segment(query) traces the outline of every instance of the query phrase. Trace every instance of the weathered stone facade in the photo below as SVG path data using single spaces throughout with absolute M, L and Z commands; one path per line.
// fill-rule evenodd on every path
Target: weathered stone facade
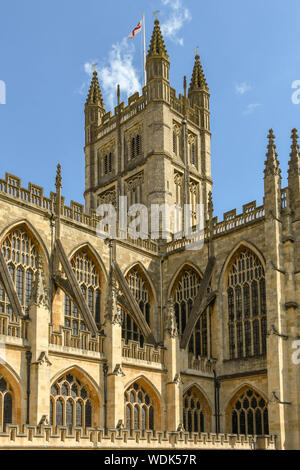
M 297 131 L 293 129 L 287 188 L 282 188 L 273 131 L 269 133 L 264 179 L 265 191 L 263 206 L 257 207 L 255 201 L 244 205 L 242 214 L 228 211 L 221 222 L 213 215 L 210 162 L 209 89 L 197 54 L 189 90 L 178 97 L 169 82 L 169 57 L 156 19 L 147 59 L 147 83 L 141 96 L 136 94 L 129 98 L 128 105 L 118 102 L 114 115 L 106 113 L 96 71 L 93 76 L 85 108 L 85 207 L 73 201 L 67 207 L 61 194 L 62 180 L 59 165 L 54 191 L 48 199 L 40 186 L 32 184 L 25 190 L 19 178 L 9 174 L 0 183 L 0 342 L 0 447 L 51 447 L 236 448 L 265 448 L 296 449 L 300 447 L 299 373 L 292 359 L 296 340 L 300 337 L 299 318 L 299 288 L 300 260 L 297 247 L 300 243 L 300 160 Z M 203 204 L 205 218 L 204 243 L 201 249 L 186 249 L 189 243 L 185 238 L 176 239 L 171 228 L 169 240 L 134 239 L 104 240 L 97 236 L 96 229 L 99 219 L 95 211 L 99 203 L 113 203 L 118 210 L 119 196 L 128 196 L 129 204 Z

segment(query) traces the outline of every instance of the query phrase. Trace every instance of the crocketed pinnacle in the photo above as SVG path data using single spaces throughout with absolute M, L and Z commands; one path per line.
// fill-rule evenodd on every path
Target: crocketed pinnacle
M 61 168 L 61 167 L 60 163 L 59 165 L 58 163 L 57 168 L 55 184 L 56 188 L 61 188 L 62 186 Z
M 197 90 L 200 88 L 208 90 L 208 88 L 205 76 L 200 61 L 200 56 L 196 53 L 194 66 L 191 80 L 189 90 L 190 91 L 188 92 Z
M 208 208 L 209 218 L 211 219 L 213 216 L 213 204 L 212 193 L 213 192 L 209 191 L 208 196 Z
M 269 131 L 268 137 L 267 135 L 268 141 L 267 150 L 265 164 L 265 171 L 264 169 L 265 176 L 270 175 L 280 175 L 280 172 L 279 163 L 277 159 L 276 147 L 275 142 L 275 136 L 272 128 Z
M 97 71 L 95 70 L 94 70 L 88 95 L 86 102 L 86 104 L 95 104 L 102 107 L 104 110 L 105 108 L 104 102 L 103 100 L 101 91 L 98 79 Z
M 160 55 L 166 57 L 168 60 L 168 56 L 164 42 L 159 24 L 159 20 L 155 18 L 155 23 L 148 53 L 148 57 Z
M 297 129 L 293 128 L 291 132 L 291 137 L 292 141 L 291 148 L 289 164 L 289 168 L 288 171 L 289 175 L 295 174 L 299 174 L 300 172 L 300 158 L 299 149 L 298 138 Z

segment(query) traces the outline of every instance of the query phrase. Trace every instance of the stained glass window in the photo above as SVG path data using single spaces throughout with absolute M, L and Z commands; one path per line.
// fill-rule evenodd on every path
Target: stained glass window
M 25 312 L 28 311 L 36 269 L 36 262 L 38 250 L 36 243 L 26 230 L 22 228 L 15 229 L 6 236 L 2 243 L 2 249 L 3 255 L 8 265 L 8 269 L 15 285 L 20 302 Z M 13 313 L 6 293 L 2 284 L 1 286 L 0 305 L 0 310 L 7 313 Z
M 92 258 L 87 251 L 83 249 L 75 254 L 71 261 L 71 263 L 74 273 L 79 284 L 83 295 L 86 301 L 90 311 L 98 324 L 100 323 L 101 297 L 100 272 Z M 64 308 L 65 320 L 65 326 L 71 328 L 73 335 L 79 335 L 79 323 L 80 325 L 80 329 L 86 329 L 85 323 L 81 315 L 79 315 L 77 307 L 69 296 L 65 295 L 65 304 Z
M 154 430 L 154 405 L 149 395 L 143 388 L 139 383 L 135 382 L 134 384 L 127 388 L 124 395 L 125 407 L 125 420 L 127 429 L 139 429 L 143 430 L 147 429 Z
M 237 358 L 248 357 L 266 354 L 266 301 L 264 269 L 257 256 L 249 250 L 243 249 L 235 258 L 228 276 L 228 285 L 227 290 L 228 306 L 229 350 L 230 358 Z
M 90 427 L 92 426 L 93 407 L 90 393 L 87 387 L 80 382 L 73 374 L 68 374 L 59 378 L 51 388 L 50 405 L 50 424 L 54 426 L 67 426 L 69 432 L 71 432 L 73 426 Z
M 238 394 L 238 397 L 235 402 L 231 411 L 231 416 L 232 434 L 244 434 L 255 435 L 269 434 L 268 415 L 268 410 L 266 401 L 257 393 L 250 389 Z

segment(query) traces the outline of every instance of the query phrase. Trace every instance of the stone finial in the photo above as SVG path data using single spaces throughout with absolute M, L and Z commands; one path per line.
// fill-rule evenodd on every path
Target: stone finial
M 62 186 L 61 168 L 61 166 L 58 162 L 57 166 L 56 177 L 55 183 L 56 189 L 61 188 Z
M 105 111 L 105 107 L 100 87 L 98 79 L 98 75 L 96 70 L 94 70 L 89 90 L 88 95 L 86 102 L 86 105 L 97 105 L 104 109 Z
M 198 53 L 197 53 L 195 57 L 195 61 L 192 74 L 189 90 L 189 94 L 192 91 L 196 91 L 200 89 L 204 89 L 208 92 L 208 88 L 206 80 L 202 66 L 200 62 L 200 57 Z
M 118 83 L 117 88 L 117 103 L 119 107 L 120 104 L 120 86 Z
M 298 140 L 298 136 L 297 129 L 293 128 L 291 132 L 291 140 L 292 140 L 290 156 L 288 172 L 289 176 L 294 175 L 299 175 L 300 173 L 300 157 Z
M 184 96 L 186 98 L 187 83 L 186 76 L 184 76 L 183 81 Z
M 173 338 L 177 337 L 178 335 L 177 320 L 176 322 L 175 310 L 174 301 L 172 297 L 171 296 L 168 300 L 168 304 L 166 317 L 165 326 L 165 330 L 168 331 L 169 335 Z
M 35 278 L 32 291 L 30 303 L 40 307 L 42 306 L 48 308 L 49 306 L 49 299 L 48 290 L 46 284 L 43 264 L 41 255 L 38 252 L 36 262 L 37 270 L 35 274 Z
M 277 159 L 276 147 L 275 142 L 275 136 L 272 128 L 269 131 L 268 137 L 267 135 L 268 141 L 267 150 L 265 164 L 265 169 L 264 171 L 265 177 L 269 175 L 274 175 L 272 176 L 279 175 L 280 177 L 280 172 L 279 163 Z
M 156 18 L 154 22 L 154 27 L 150 43 L 150 46 L 148 52 L 148 57 L 152 56 L 156 56 L 158 55 L 163 56 L 168 59 L 168 56 L 159 24 L 159 20 Z

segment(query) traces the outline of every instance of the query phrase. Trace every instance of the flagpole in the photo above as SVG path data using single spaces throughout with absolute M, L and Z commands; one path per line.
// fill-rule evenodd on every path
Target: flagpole
M 146 86 L 146 52 L 145 35 L 145 15 L 143 12 L 143 49 L 144 67 L 144 86 Z

